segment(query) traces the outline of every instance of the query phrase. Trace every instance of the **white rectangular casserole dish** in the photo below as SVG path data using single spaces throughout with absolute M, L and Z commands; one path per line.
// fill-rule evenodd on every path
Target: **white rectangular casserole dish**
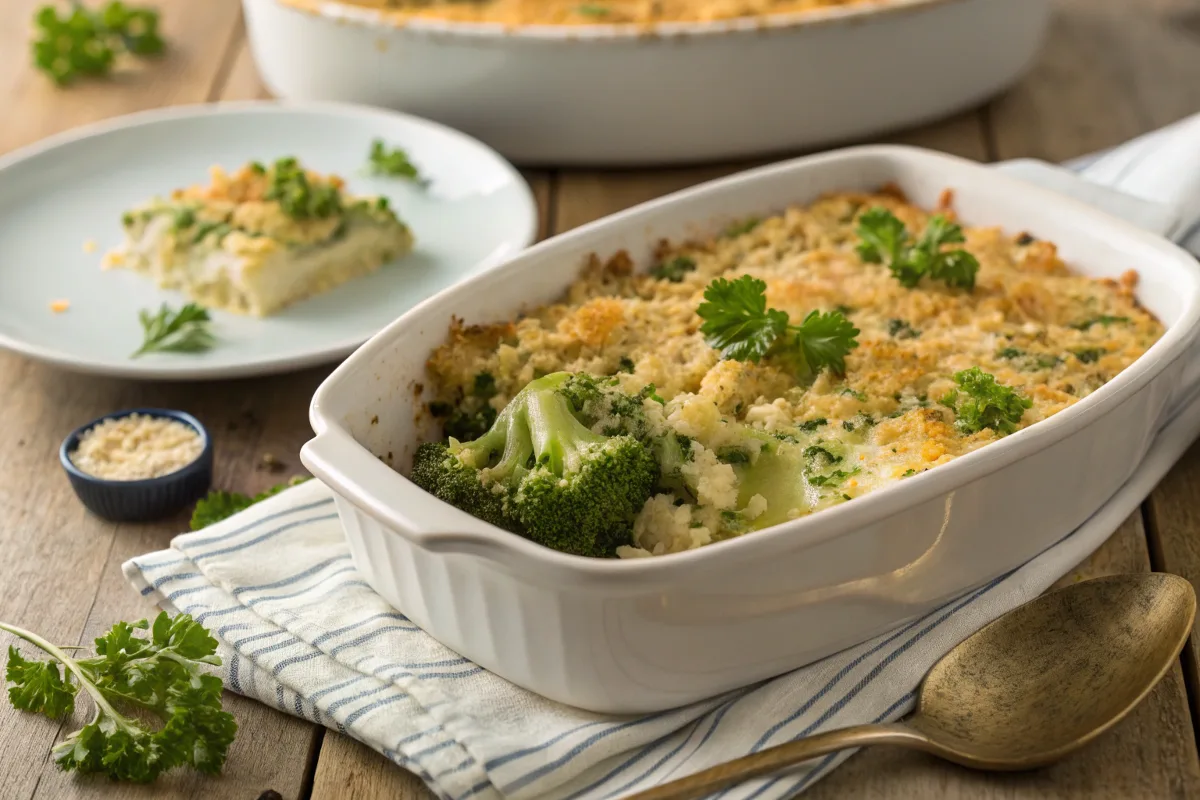
M 1050 0 L 880 0 L 795 14 L 712 22 L 659 24 L 649 29 L 635 25 L 517 26 L 416 20 L 400 25 L 379 10 L 320 0 L 243 0 L 250 47 L 263 81 L 274 94 L 285 99 L 346 101 L 399 109 L 466 131 L 522 165 L 643 165 L 740 158 L 803 149 L 872 135 L 924 122 L 979 103 L 1013 83 L 1031 63 L 1047 30 Z
M 565 703 L 603 712 L 645 712 L 683 704 L 799 667 L 916 616 L 1021 564 L 1086 520 L 1129 477 L 1167 416 L 1200 378 L 1200 269 L 1188 253 L 1123 221 L 973 162 L 912 148 L 873 146 L 808 157 L 742 173 L 636 207 L 538 244 L 504 265 L 450 289 L 414 308 L 353 354 L 316 392 L 309 416 L 317 436 L 302 448 L 303 464 L 333 489 L 357 567 L 371 586 L 418 625 L 457 652 L 516 684 Z M 428 400 L 423 362 L 444 337 L 452 314 L 479 323 L 509 319 L 524 307 L 552 301 L 574 280 L 586 254 L 625 250 L 645 267 L 657 240 L 719 230 L 732 219 L 761 216 L 836 190 L 869 190 L 891 180 L 917 204 L 931 208 L 944 188 L 954 189 L 957 214 L 968 225 L 995 225 L 1055 242 L 1071 268 L 1088 275 L 1115 277 L 1132 267 L 1140 273 L 1137 297 L 1168 329 L 1144 356 L 1095 393 L 1053 417 L 943 466 L 812 516 L 684 553 L 629 561 L 588 559 L 561 554 L 484 523 L 426 494 L 381 460 L 406 468 L 414 448 L 433 432 L 415 427 L 419 405 Z

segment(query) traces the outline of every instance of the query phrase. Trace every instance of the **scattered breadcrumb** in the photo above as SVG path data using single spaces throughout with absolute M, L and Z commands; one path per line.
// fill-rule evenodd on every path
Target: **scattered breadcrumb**
M 283 471 L 286 465 L 273 454 L 269 452 L 265 452 L 261 457 L 257 468 L 262 471 L 266 471 L 272 473 L 277 473 Z
M 98 248 L 97 242 L 93 239 L 88 239 L 83 242 L 83 251 L 86 253 L 94 253 Z
M 55 314 L 66 312 L 70 307 L 70 301 L 63 299 L 61 300 L 55 300 L 50 303 L 50 308 Z

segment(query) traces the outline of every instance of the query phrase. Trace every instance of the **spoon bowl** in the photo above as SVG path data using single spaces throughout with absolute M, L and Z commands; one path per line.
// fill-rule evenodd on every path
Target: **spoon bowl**
M 1138 704 L 1174 664 L 1191 630 L 1196 610 L 1196 596 L 1188 580 L 1166 573 L 1148 573 L 1098 578 L 1043 595 L 996 620 L 967 639 L 940 660 L 923 680 L 916 713 L 905 723 L 938 745 L 938 754 L 969 767 L 996 770 L 1030 769 L 1053 763 L 1107 731 Z
M 773 747 L 632 796 L 629 800 L 690 800 L 749 779 L 763 776 L 830 752 L 873 744 L 891 744 L 921 750 L 971 768 L 1010 771 L 1031 769 L 1051 764 L 1090 742 L 1121 720 L 1144 698 L 1175 663 L 1193 626 L 1198 601 L 1189 581 L 1159 572 L 1100 577 L 1045 594 L 1002 616 L 968 637 L 937 662 L 922 682 L 915 712 L 900 723 L 863 725 L 831 731 Z

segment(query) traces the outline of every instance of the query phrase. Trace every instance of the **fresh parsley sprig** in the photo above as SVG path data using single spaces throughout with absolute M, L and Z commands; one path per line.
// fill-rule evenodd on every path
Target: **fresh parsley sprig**
M 205 670 L 222 662 L 216 654 L 217 642 L 202 625 L 185 614 L 172 618 L 161 612 L 151 627 L 145 619 L 134 623 L 119 622 L 95 642 L 96 656 L 80 659 L 34 633 L 2 622 L 0 628 L 40 648 L 52 658 L 44 661 L 28 660 L 10 645 L 6 669 L 9 699 L 15 708 L 56 718 L 69 717 L 82 690 L 96 707 L 90 721 L 53 748 L 52 755 L 62 770 L 103 774 L 114 780 L 147 783 L 174 767 L 188 766 L 208 775 L 220 772 L 238 728 L 235 719 L 221 707 L 222 680 Z M 157 717 L 163 725 L 154 730 L 141 720 L 146 716 Z M 149 630 L 149 638 L 135 632 Z
M 704 321 L 700 329 L 709 345 L 719 350 L 726 359 L 757 362 L 769 356 L 775 356 L 787 361 L 798 376 L 807 377 L 826 366 L 839 375 L 845 373 L 845 356 L 858 345 L 856 337 L 859 332 L 840 312 L 810 312 L 799 325 L 792 325 L 787 312 L 767 308 L 765 281 L 749 276 L 743 276 L 731 281 L 717 277 L 704 291 L 704 301 L 696 311 Z
M 217 490 L 210 491 L 207 496 L 196 503 L 190 522 L 191 530 L 196 531 L 223 520 L 286 489 L 308 480 L 306 476 L 297 476 L 286 482 L 270 488 L 252 497 L 242 493 Z
M 427 183 L 416 166 L 410 159 L 406 151 L 400 148 L 388 148 L 383 140 L 376 139 L 372 142 L 368 160 L 368 171 L 372 174 L 408 179 L 423 185 Z
M 943 245 L 964 242 L 965 238 L 960 226 L 940 214 L 933 216 L 919 239 L 913 242 L 903 223 L 893 214 L 883 207 L 875 207 L 863 213 L 859 218 L 857 232 L 861 240 L 857 247 L 858 254 L 865 261 L 871 263 L 885 263 L 900 283 L 909 289 L 917 286 L 923 276 L 942 281 L 950 286 L 973 290 L 979 266 L 977 259 L 964 249 L 943 250 Z
M 34 18 L 35 38 L 32 44 L 33 63 L 60 86 L 65 86 L 82 76 L 102 76 L 110 72 L 118 56 L 123 53 L 144 57 L 157 56 L 165 50 L 165 43 L 158 32 L 159 14 L 153 9 L 127 6 L 121 2 L 110 2 L 98 11 L 89 10 L 78 2 L 73 2 L 69 11 L 60 12 L 54 5 L 39 7 Z
M 173 311 L 164 303 L 156 314 L 144 309 L 139 312 L 139 319 L 143 328 L 144 338 L 142 346 L 131 357 L 136 358 L 146 353 L 156 352 L 197 353 L 213 348 L 216 340 L 210 329 L 211 320 L 206 309 L 194 303 L 188 303 L 177 312 Z
M 1014 432 L 1026 409 L 1032 407 L 1032 401 L 1018 393 L 1012 388 L 999 383 L 994 376 L 983 371 L 978 366 L 955 373 L 953 377 L 959 388 L 948 393 L 941 399 L 941 403 L 955 411 L 956 425 L 963 433 L 972 434 L 989 427 L 1002 436 Z

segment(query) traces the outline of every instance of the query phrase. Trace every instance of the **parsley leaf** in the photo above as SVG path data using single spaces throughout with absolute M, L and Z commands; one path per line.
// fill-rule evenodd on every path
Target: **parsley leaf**
M 1112 324 L 1121 323 L 1129 323 L 1131 318 L 1124 316 L 1116 316 L 1103 314 L 1069 325 L 1076 330 L 1086 331 L 1094 325 L 1099 324 L 1107 327 Z
M 95 640 L 95 657 L 77 658 L 32 632 L 0 622 L 1 628 L 40 648 L 53 658 L 43 662 L 26 660 L 14 647 L 9 647 L 6 671 L 10 700 L 17 709 L 59 717 L 72 712 L 76 695 L 84 691 L 96 708 L 90 721 L 53 748 L 52 755 L 62 770 L 104 774 L 114 780 L 148 783 L 175 767 L 189 766 L 205 774 L 219 773 L 238 728 L 235 719 L 221 708 L 222 681 L 206 670 L 221 664 L 215 639 L 187 614 L 171 618 L 163 611 L 150 626 L 145 619 L 134 623 L 117 622 L 107 634 Z M 162 726 L 154 729 L 142 721 L 145 716 L 157 717 Z M 65 678 L 59 673 L 59 664 L 66 669 Z M 149 637 L 137 634 L 149 630 Z
M 842 470 L 836 470 L 826 475 L 817 475 L 809 476 L 807 480 L 809 484 L 815 487 L 836 487 L 841 485 L 846 479 L 860 473 L 860 468 L 856 467 L 848 471 Z
M 882 207 L 875 207 L 863 213 L 859 218 L 857 232 L 861 240 L 855 249 L 862 260 L 871 263 L 890 263 L 899 261 L 908 245 L 909 237 L 907 230 L 899 219 Z
M 177 312 L 173 311 L 164 303 L 155 315 L 144 309 L 138 312 L 144 335 L 143 344 L 130 358 L 136 358 L 146 353 L 155 352 L 195 353 L 209 350 L 215 345 L 215 339 L 209 327 L 211 320 L 206 309 L 194 303 L 188 303 Z
M 337 186 L 332 182 L 311 179 L 308 173 L 293 156 L 277 159 L 268 172 L 268 186 L 263 199 L 277 201 L 284 213 L 296 220 L 319 219 L 327 218 L 341 212 L 342 208 L 341 196 Z
M 42 714 L 52 718 L 59 718 L 71 714 L 74 709 L 74 689 L 64 683 L 57 662 L 33 662 L 25 660 L 15 648 L 9 646 L 5 680 L 13 685 L 8 690 L 9 700 L 15 708 Z
M 943 250 L 943 245 L 964 242 L 965 238 L 960 226 L 939 214 L 933 216 L 919 239 L 914 242 L 901 221 L 885 208 L 875 207 L 860 215 L 857 231 L 860 241 L 856 248 L 859 257 L 867 263 L 884 263 L 901 284 L 908 288 L 915 288 L 923 277 L 939 280 L 950 286 L 973 290 L 979 266 L 977 259 L 964 249 Z
M 207 496 L 196 503 L 190 522 L 191 530 L 196 531 L 223 520 L 286 489 L 304 482 L 310 478 L 297 476 L 286 482 L 275 486 L 252 497 L 241 493 L 218 490 L 211 490 Z
M 33 64 L 60 86 L 67 86 L 79 77 L 99 77 L 110 72 L 119 54 L 126 53 L 142 57 L 156 56 L 163 52 L 165 44 L 158 32 L 159 14 L 153 9 L 127 6 L 119 1 L 109 3 L 98 12 L 89 10 L 77 1 L 61 17 L 55 5 L 40 6 L 34 17 L 35 38 L 32 44 Z
M 422 177 L 417 167 L 413 164 L 404 150 L 400 148 L 388 149 L 384 141 L 380 139 L 374 139 L 371 145 L 368 161 L 368 170 L 371 174 L 382 175 L 407 179 L 423 184 L 426 182 Z
M 892 338 L 899 339 L 913 339 L 918 338 L 922 332 L 914 328 L 906 321 L 902 319 L 891 319 L 888 323 L 888 333 Z
M 704 293 L 705 302 L 698 307 L 697 314 L 705 320 L 700 329 L 709 345 L 721 351 L 726 359 L 757 362 L 766 356 L 788 329 L 789 317 L 785 312 L 767 308 L 765 282 L 748 275 L 732 281 L 719 277 L 709 284 Z
M 696 266 L 695 260 L 687 256 L 676 256 L 675 258 L 654 267 L 650 270 L 650 275 L 656 279 L 669 281 L 675 283 L 681 282 L 687 273 L 695 270 Z
M 490 372 L 483 371 L 475 375 L 473 381 L 473 391 L 474 395 L 483 399 L 488 399 L 496 394 L 496 384 L 494 376 Z
M 1088 364 L 1096 362 L 1108 352 L 1103 348 L 1083 348 L 1069 351 L 1082 363 Z
M 1032 407 L 1032 401 L 1022 396 L 1011 388 L 997 382 L 994 376 L 975 367 L 955 373 L 954 379 L 959 388 L 948 393 L 942 398 L 941 403 L 955 411 L 956 425 L 963 433 L 972 434 L 989 427 L 1001 435 L 1012 434 L 1027 408 Z
M 752 231 L 760 224 L 761 220 L 755 217 L 751 217 L 741 221 L 730 224 L 721 235 L 725 238 L 736 238 Z
M 841 375 L 845 370 L 845 356 L 858 345 L 856 338 L 859 331 L 839 312 L 810 312 L 799 325 L 792 325 L 786 312 L 767 308 L 765 281 L 749 276 L 742 276 L 732 281 L 717 277 L 704 291 L 705 302 L 698 307 L 697 313 L 704 321 L 700 329 L 709 345 L 719 350 L 726 359 L 757 362 L 770 355 L 777 355 L 789 362 L 796 374 L 805 377 L 827 367 Z

